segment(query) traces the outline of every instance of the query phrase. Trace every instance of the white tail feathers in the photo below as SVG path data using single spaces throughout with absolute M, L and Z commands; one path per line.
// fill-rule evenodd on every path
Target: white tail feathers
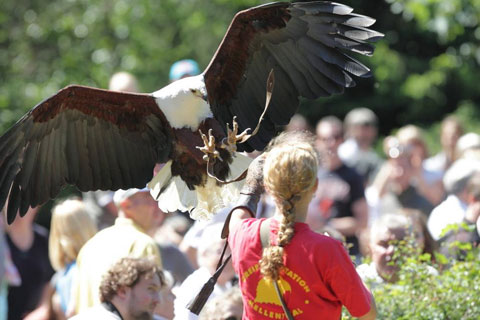
M 158 200 L 158 204 L 160 209 L 165 212 L 173 212 L 177 210 L 184 211 L 189 211 L 192 218 L 196 220 L 208 220 L 212 218 L 215 213 L 226 206 L 235 202 L 238 198 L 240 190 L 243 185 L 243 181 L 220 185 L 217 185 L 216 180 L 207 176 L 207 181 L 203 187 L 196 187 L 194 191 L 188 189 L 187 185 L 179 176 L 172 177 L 171 172 L 171 166 L 172 162 L 168 161 L 147 186 L 151 189 L 151 195 Z M 248 166 L 252 160 L 246 156 L 239 154 L 234 154 L 233 161 L 230 167 L 230 175 L 227 179 L 235 178 L 248 168 Z

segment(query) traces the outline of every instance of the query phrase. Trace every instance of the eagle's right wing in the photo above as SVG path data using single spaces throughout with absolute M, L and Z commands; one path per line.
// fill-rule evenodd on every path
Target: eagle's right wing
M 124 93 L 81 86 L 68 86 L 36 106 L 21 119 L 0 138 L 0 207 L 2 209 L 8 197 L 7 217 L 10 224 L 18 212 L 23 216 L 29 207 L 35 207 L 54 197 L 68 184 L 75 185 L 80 191 L 126 189 L 134 187 L 143 188 L 152 176 L 155 163 L 167 161 L 171 153 L 173 136 L 171 127 L 152 96 L 145 94 Z

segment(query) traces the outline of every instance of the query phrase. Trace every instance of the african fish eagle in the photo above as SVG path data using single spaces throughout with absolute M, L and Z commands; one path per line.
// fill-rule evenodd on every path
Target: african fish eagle
M 264 107 L 268 73 L 274 70 L 275 84 L 269 107 L 257 133 L 244 143 L 238 145 L 238 151 L 262 150 L 275 134 L 280 126 L 287 124 L 298 108 L 300 96 L 313 99 L 343 92 L 344 88 L 354 86 L 353 76 L 370 77 L 370 70 L 360 62 L 348 56 L 349 51 L 371 56 L 374 49 L 371 43 L 381 38 L 382 34 L 368 28 L 376 21 L 365 16 L 352 13 L 353 8 L 333 2 L 314 1 L 297 3 L 277 2 L 253 7 L 236 14 L 214 56 L 202 74 L 177 81 L 151 94 L 141 94 L 117 92 L 76 85 L 68 86 L 35 106 L 0 138 L 0 209 L 8 199 L 7 220 L 11 223 L 17 214 L 24 215 L 29 207 L 35 207 L 56 196 L 68 184 L 76 186 L 80 191 L 143 188 L 152 178 L 154 166 L 158 163 L 166 163 L 150 185 L 162 208 L 169 211 L 179 208 L 190 210 L 196 218 L 205 217 L 235 198 L 235 188 L 228 188 L 206 174 L 207 165 L 201 148 L 204 144 L 200 131 L 211 134 L 207 140 L 214 143 L 207 150 L 219 156 L 212 169 L 215 176 L 221 179 L 227 179 L 248 165 L 248 161 L 230 148 L 221 148 L 220 144 L 227 135 L 227 124 L 232 123 L 235 116 L 239 132 L 256 126 Z

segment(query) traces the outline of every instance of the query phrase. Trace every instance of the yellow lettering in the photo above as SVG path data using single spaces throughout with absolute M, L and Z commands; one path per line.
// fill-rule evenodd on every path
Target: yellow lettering
M 310 289 L 306 283 L 306 281 L 302 279 L 299 275 L 295 273 L 286 267 L 284 267 L 283 270 L 285 271 L 284 274 L 296 282 L 303 288 L 306 293 L 310 292 Z
M 283 314 L 279 313 L 275 313 L 275 319 L 283 319 Z
M 259 270 L 259 264 L 256 264 L 250 267 L 243 273 L 241 277 L 243 283 L 244 282 L 245 282 L 249 276 L 253 274 L 255 272 Z
M 295 309 L 294 309 L 292 313 L 293 316 L 296 316 L 300 314 L 303 314 L 303 310 L 302 310 L 299 308 Z

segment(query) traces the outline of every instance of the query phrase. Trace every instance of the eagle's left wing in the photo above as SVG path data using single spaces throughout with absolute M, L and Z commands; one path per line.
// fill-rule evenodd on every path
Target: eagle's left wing
M 367 42 L 377 40 L 384 35 L 367 28 L 376 21 L 372 18 L 352 13 L 353 8 L 337 3 L 316 1 L 316 2 L 293 3 L 277 2 L 256 7 L 237 13 L 215 55 L 206 69 L 204 75 L 208 98 L 213 113 L 226 132 L 226 124 L 232 122 L 233 116 L 237 116 L 238 129 L 255 128 L 265 103 L 266 80 L 271 69 L 275 72 L 275 86 L 270 106 L 258 133 L 244 144 L 238 145 L 240 151 L 262 150 L 276 132 L 276 126 L 287 124 L 297 109 L 300 96 L 312 99 L 342 92 L 345 88 L 356 85 L 350 74 L 364 78 L 370 76 L 370 69 L 347 55 L 343 51 L 372 55 L 374 48 Z

